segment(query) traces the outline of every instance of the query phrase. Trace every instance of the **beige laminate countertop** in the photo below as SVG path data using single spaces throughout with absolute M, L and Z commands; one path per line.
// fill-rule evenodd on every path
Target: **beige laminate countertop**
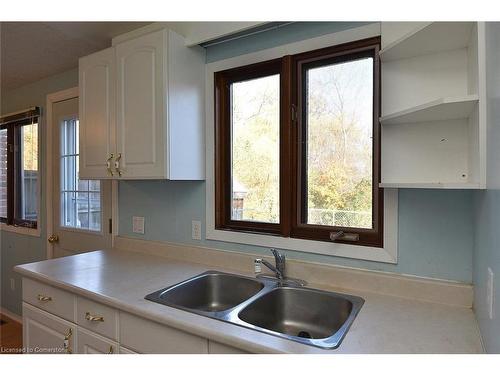
M 148 294 L 214 268 L 192 263 L 175 261 L 169 258 L 122 250 L 107 250 L 87 253 L 17 266 L 15 270 L 23 275 L 75 293 L 133 314 L 213 340 L 251 352 L 266 353 L 309 353 L 314 354 L 363 353 L 479 353 L 483 352 L 475 317 L 471 309 L 352 290 L 333 289 L 325 285 L 308 285 L 309 287 L 353 294 L 364 297 L 365 303 L 339 348 L 334 350 L 325 350 L 313 347 L 162 305 L 143 299 Z M 215 268 L 221 271 L 240 273 L 229 269 Z

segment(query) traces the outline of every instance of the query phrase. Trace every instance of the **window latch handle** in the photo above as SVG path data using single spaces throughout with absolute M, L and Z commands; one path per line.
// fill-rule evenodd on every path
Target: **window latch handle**
M 359 234 L 351 233 L 346 233 L 343 231 L 339 231 L 337 232 L 330 232 L 330 240 L 333 241 L 339 240 L 346 241 L 352 241 L 354 242 L 359 241 Z

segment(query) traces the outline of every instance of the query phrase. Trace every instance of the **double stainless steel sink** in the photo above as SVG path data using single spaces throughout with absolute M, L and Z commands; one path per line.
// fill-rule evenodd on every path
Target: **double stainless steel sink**
M 214 271 L 209 271 L 180 283 L 160 290 L 146 296 L 148 300 L 201 315 L 298 342 L 326 349 L 333 349 L 339 346 L 364 302 L 362 298 L 355 296 L 330 292 L 298 286 L 296 283 L 265 278 L 259 279 Z

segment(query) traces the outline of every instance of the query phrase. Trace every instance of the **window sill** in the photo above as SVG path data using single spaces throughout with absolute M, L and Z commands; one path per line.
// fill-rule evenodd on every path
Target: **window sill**
M 0 230 L 3 232 L 9 232 L 24 235 L 36 237 L 40 237 L 41 236 L 41 232 L 39 227 L 35 229 L 31 228 L 27 228 L 25 227 L 8 225 L 4 223 L 0 223 Z

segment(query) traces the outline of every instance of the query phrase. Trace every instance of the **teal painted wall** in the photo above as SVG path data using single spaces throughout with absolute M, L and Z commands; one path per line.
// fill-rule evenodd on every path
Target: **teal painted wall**
M 21 277 L 13 271 L 14 265 L 42 260 L 46 258 L 46 230 L 45 219 L 46 215 L 45 192 L 45 172 L 46 168 L 45 153 L 46 126 L 44 124 L 41 129 L 40 151 L 41 169 L 41 199 L 39 213 L 41 229 L 41 237 L 36 237 L 21 235 L 4 231 L 0 232 L 1 286 L 1 306 L 17 314 L 21 314 Z M 2 93 L 1 113 L 7 113 L 24 109 L 31 106 L 38 106 L 42 108 L 42 114 L 45 113 L 46 99 L 47 94 L 73 87 L 78 86 L 78 72 L 76 68 L 14 90 Z M 10 278 L 15 280 L 16 287 L 13 292 L 10 288 Z
M 399 263 L 396 265 L 291 251 L 285 251 L 288 257 L 298 259 L 369 269 L 460 281 L 470 283 L 472 279 L 473 224 L 472 219 L 472 192 L 455 190 L 399 190 Z M 119 183 L 119 226 L 121 235 L 143 239 L 200 245 L 227 250 L 244 251 L 263 254 L 268 252 L 267 248 L 206 240 L 199 241 L 191 239 L 191 220 L 198 220 L 202 222 L 203 239 L 205 231 L 205 182 L 169 181 L 124 181 Z M 145 216 L 145 234 L 133 234 L 132 229 L 132 216 Z

